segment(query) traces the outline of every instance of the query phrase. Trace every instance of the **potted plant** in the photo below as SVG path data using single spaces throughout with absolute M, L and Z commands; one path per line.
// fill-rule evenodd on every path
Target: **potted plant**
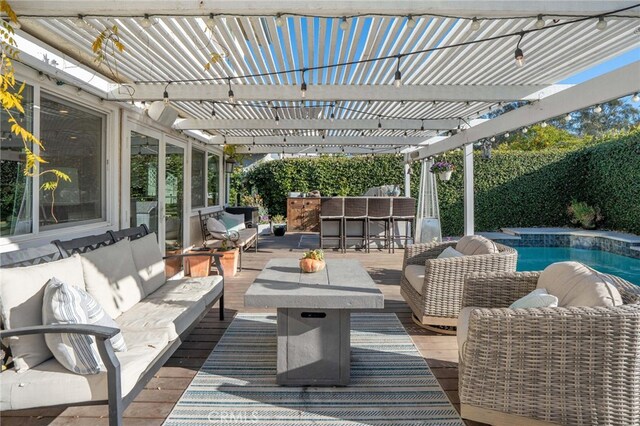
M 278 214 L 271 217 L 271 227 L 273 235 L 278 236 L 283 236 L 285 235 L 286 227 L 286 221 L 284 217 L 284 216 Z
M 445 181 L 449 181 L 451 177 L 452 172 L 455 170 L 455 166 L 451 163 L 447 161 L 440 161 L 433 164 L 430 169 L 431 173 L 438 174 L 440 180 Z
M 224 277 L 231 277 L 235 276 L 238 268 L 238 254 L 239 248 L 235 247 L 229 247 L 229 239 L 222 240 L 220 248 L 216 249 L 216 252 L 222 254 L 221 262 L 224 272 Z
M 598 207 L 589 206 L 586 202 L 578 202 L 577 200 L 573 199 L 567 209 L 569 215 L 573 224 L 579 225 L 584 229 L 595 229 L 599 223 L 604 219 Z
M 307 273 L 316 272 L 321 270 L 325 268 L 324 253 L 322 249 L 316 249 L 305 252 L 300 260 L 300 267 L 303 272 Z

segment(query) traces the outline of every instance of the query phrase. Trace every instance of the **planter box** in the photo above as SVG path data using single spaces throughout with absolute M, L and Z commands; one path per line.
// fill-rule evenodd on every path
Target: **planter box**
M 182 269 L 182 258 L 170 258 L 165 261 L 165 273 L 168 278 L 172 277 L 178 274 Z M 167 256 L 177 254 L 182 254 L 182 249 L 177 249 L 175 250 L 167 250 L 166 253 Z
M 236 275 L 238 268 L 239 253 L 239 249 L 237 248 L 233 250 L 221 251 L 217 251 L 215 252 L 224 255 L 221 259 L 222 266 L 224 270 L 224 277 L 232 277 Z
M 187 257 L 186 259 L 188 266 L 190 276 L 195 277 L 204 277 L 209 276 L 211 268 L 211 256 L 194 256 L 192 257 Z M 195 253 L 203 253 L 203 251 L 189 251 L 190 254 Z M 210 251 L 206 251 L 205 253 L 210 253 Z

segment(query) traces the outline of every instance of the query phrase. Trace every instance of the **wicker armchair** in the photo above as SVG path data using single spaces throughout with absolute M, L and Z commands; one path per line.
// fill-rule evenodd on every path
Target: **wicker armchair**
M 459 374 L 459 390 L 462 417 L 496 425 L 531 425 L 554 424 L 587 425 L 640 425 L 640 288 L 620 278 L 608 275 L 620 292 L 624 305 L 615 307 L 566 307 L 523 309 L 507 309 L 511 303 L 535 289 L 540 272 L 473 274 L 466 279 L 462 306 L 479 307 L 470 312 L 466 341 L 460 355 Z
M 517 260 L 517 250 L 500 244 L 496 244 L 500 253 L 494 254 L 473 255 L 461 257 L 437 259 L 438 255 L 448 247 L 455 247 L 457 242 L 432 243 L 408 245 L 404 253 L 403 270 L 401 281 L 401 294 L 412 310 L 415 323 L 427 328 L 442 333 L 448 332 L 443 327 L 455 327 L 461 307 L 464 279 L 471 272 L 515 271 Z M 408 265 L 425 265 L 425 275 L 421 293 L 414 288 L 405 275 L 405 270 Z M 441 328 L 435 328 L 430 326 L 436 326 Z

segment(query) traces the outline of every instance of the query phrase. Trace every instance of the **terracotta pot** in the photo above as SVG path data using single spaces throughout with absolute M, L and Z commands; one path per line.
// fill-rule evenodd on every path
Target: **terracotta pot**
M 232 277 L 236 275 L 238 267 L 238 259 L 239 257 L 238 248 L 234 248 L 236 249 L 224 251 L 217 251 L 215 252 L 222 255 L 221 262 L 224 272 L 224 277 Z
M 303 258 L 304 259 L 300 259 L 300 267 L 303 272 L 307 273 L 316 272 L 321 270 L 325 268 L 325 260 L 319 260 Z
M 209 276 L 211 267 L 211 256 L 191 256 L 186 258 L 188 264 L 190 276 L 195 277 L 204 277 Z M 203 251 L 190 251 L 189 254 L 194 254 L 203 253 Z M 207 253 L 211 253 L 208 250 Z
M 177 274 L 182 270 L 182 258 L 170 258 L 165 261 L 165 273 L 167 277 L 172 277 Z M 175 254 L 181 254 L 183 250 L 179 249 L 174 250 L 167 250 L 166 253 L 167 256 Z

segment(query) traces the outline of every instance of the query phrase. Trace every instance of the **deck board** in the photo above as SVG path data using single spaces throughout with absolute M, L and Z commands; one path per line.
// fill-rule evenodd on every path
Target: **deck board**
M 243 301 L 244 293 L 269 260 L 275 257 L 299 258 L 302 251 L 296 248 L 301 234 L 290 233 L 283 237 L 261 238 L 259 252 L 248 251 L 243 254 L 243 271 L 234 277 L 225 279 L 225 321 L 219 321 L 217 303 L 187 338 L 181 346 L 146 386 L 124 413 L 124 425 L 161 425 L 175 404 L 238 312 L 276 312 L 270 309 L 245 308 Z M 457 345 L 455 336 L 438 335 L 419 327 L 412 322 L 409 308 L 400 295 L 399 284 L 404 250 L 397 250 L 393 255 L 383 251 L 362 252 L 350 250 L 345 254 L 326 250 L 327 258 L 358 259 L 384 294 L 385 305 L 384 312 L 395 312 L 422 355 L 431 368 L 453 405 L 459 412 L 457 356 Z M 2 412 L 2 425 L 83 425 L 98 426 L 107 425 L 107 405 L 86 406 L 62 408 L 53 407 Z M 476 426 L 480 423 L 466 421 L 467 425 Z

